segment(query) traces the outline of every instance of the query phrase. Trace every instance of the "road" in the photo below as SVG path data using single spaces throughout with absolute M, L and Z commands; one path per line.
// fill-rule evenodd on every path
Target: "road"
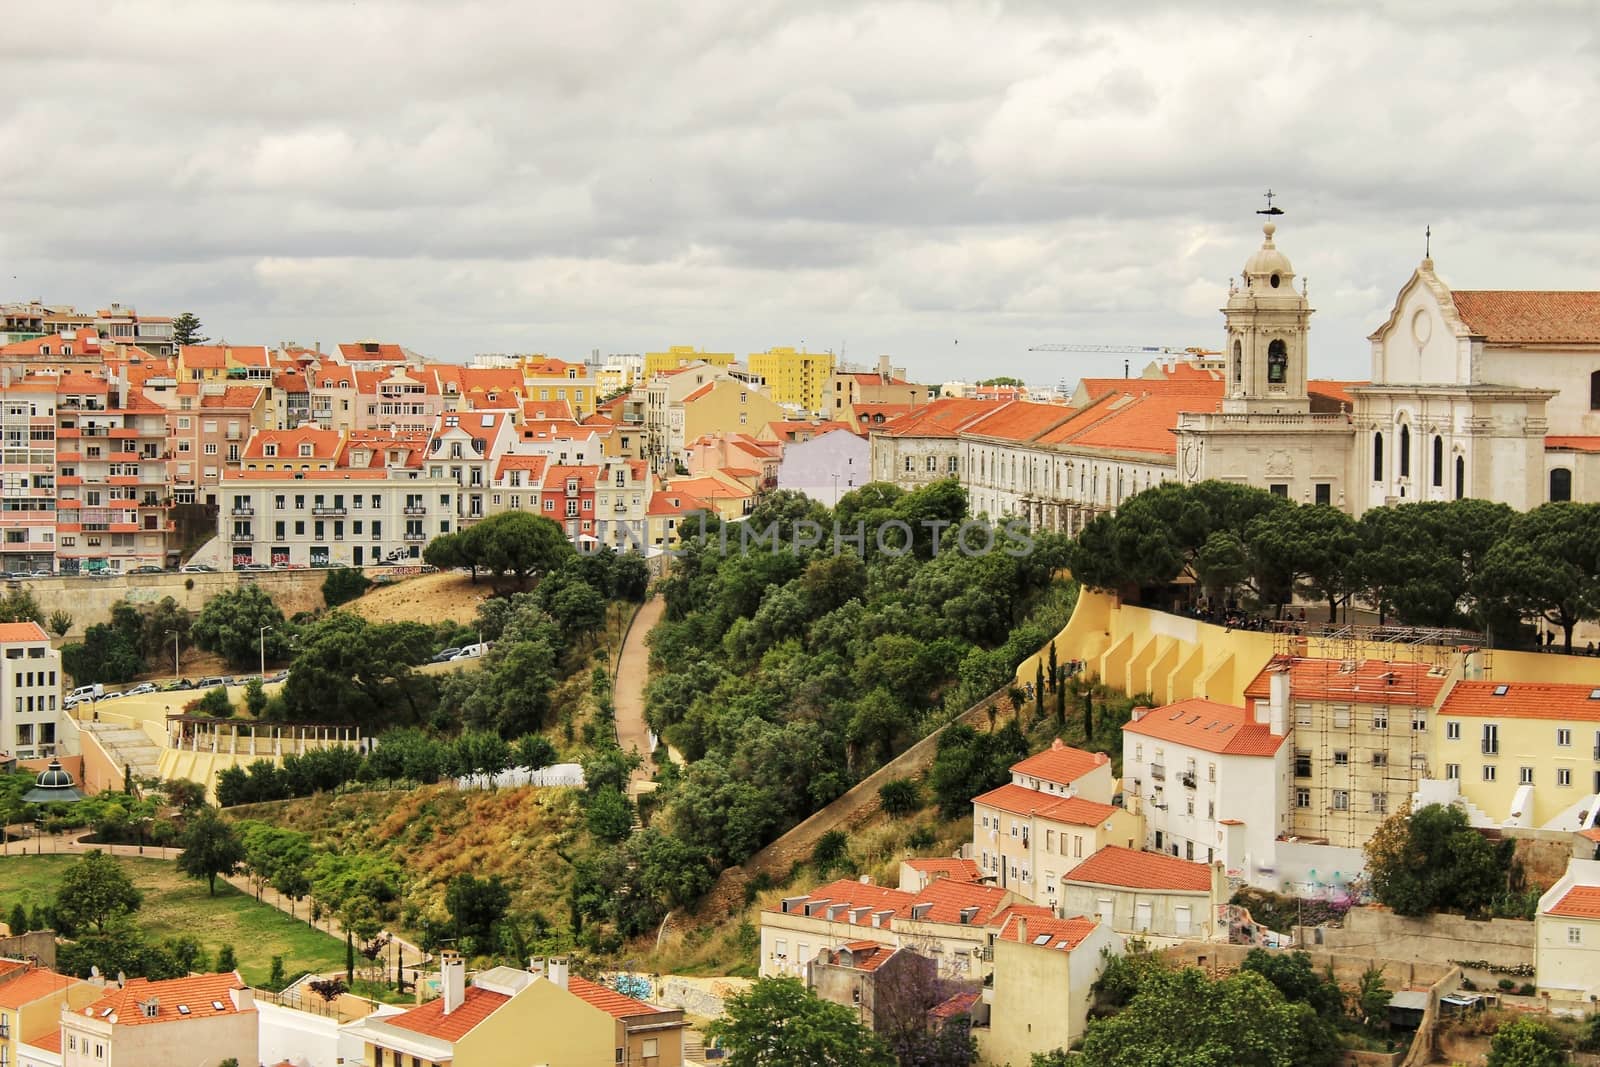
M 664 609 L 664 598 L 655 595 L 642 605 L 629 630 L 619 657 L 614 694 L 615 718 L 619 744 L 623 751 L 636 750 L 644 757 L 644 763 L 632 773 L 629 784 L 629 794 L 638 794 L 641 784 L 650 782 L 654 773 L 648 727 L 645 721 L 645 687 L 648 680 L 649 654 L 646 637 L 662 616 Z

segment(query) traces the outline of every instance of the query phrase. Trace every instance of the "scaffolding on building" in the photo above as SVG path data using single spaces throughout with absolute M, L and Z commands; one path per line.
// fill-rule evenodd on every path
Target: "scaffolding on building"
M 1293 739 L 1294 764 L 1286 800 L 1291 822 L 1287 840 L 1359 849 L 1382 821 L 1409 804 L 1422 779 L 1438 776 L 1442 769 L 1429 767 L 1430 739 L 1438 697 L 1454 679 L 1490 677 L 1490 654 L 1480 633 L 1447 628 L 1292 623 L 1275 627 L 1273 657 L 1266 670 L 1291 672 L 1286 724 Z M 1304 884 L 1311 896 L 1335 896 L 1358 891 L 1339 871 L 1312 872 Z

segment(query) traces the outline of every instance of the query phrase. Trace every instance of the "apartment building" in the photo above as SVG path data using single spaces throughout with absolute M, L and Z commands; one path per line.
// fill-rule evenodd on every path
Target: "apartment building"
M 645 378 L 646 355 L 636 354 L 613 354 L 607 357 L 605 362 L 596 373 L 596 383 L 602 397 L 610 396 L 631 388 Z
M 994 959 L 993 983 L 985 993 L 989 1008 L 988 1022 L 973 1029 L 984 1062 L 1019 1064 L 1030 1062 L 1032 1055 L 1075 1046 L 1084 1036 L 1095 984 L 1109 955 L 1122 955 L 1125 939 L 1105 924 L 1086 917 L 1055 919 L 1015 914 L 998 931 L 992 948 Z
M 871 480 L 870 445 L 866 439 L 845 428 L 831 430 L 808 440 L 784 446 L 776 477 L 776 487 L 800 492 L 812 499 L 831 507 L 836 506 L 840 498 Z
M 1064 876 L 1062 909 L 1064 915 L 1087 915 L 1119 933 L 1183 939 L 1226 940 L 1228 934 L 1212 919 L 1232 895 L 1221 862 L 1209 864 L 1191 862 L 1172 856 L 1109 845 L 1071 870 Z
M 272 377 L 272 369 L 265 346 L 208 345 L 181 345 L 177 350 L 176 375 L 180 382 L 239 383 L 252 381 L 269 384 Z
M 683 490 L 675 484 L 659 486 L 652 495 L 646 514 L 647 555 L 675 549 L 685 539 L 695 537 L 701 526 L 701 516 L 716 515 L 716 509 L 709 503 Z
M 696 363 L 702 363 L 714 368 L 727 369 L 736 362 L 735 353 L 722 353 L 701 351 L 690 345 L 673 345 L 667 351 L 646 353 L 643 358 L 641 379 L 646 382 L 660 375 Z
M 1600 994 L 1600 860 L 1584 860 L 1570 859 L 1562 877 L 1541 896 L 1535 919 L 1535 969 L 1538 988 L 1544 997 L 1589 1011 Z
M 685 1023 L 683 1010 L 662 1008 L 620 993 L 605 986 L 571 974 L 565 976 L 567 991 L 586 1004 L 614 1018 L 615 1063 L 630 1067 L 678 1067 L 682 1066 Z M 547 974 L 541 961 L 536 958 L 533 962 L 533 974 Z
M 241 385 L 183 382 L 176 389 L 177 407 L 167 413 L 171 475 L 171 495 L 176 503 L 216 506 L 224 472 L 239 469 L 245 447 L 254 432 L 275 426 L 271 387 L 263 385 Z
M 596 518 L 595 536 L 599 542 L 620 552 L 631 548 L 643 553 L 649 543 L 647 521 L 655 480 L 644 460 L 609 460 L 597 465 L 594 483 Z M 563 516 L 571 536 L 571 518 Z
M 167 535 L 174 529 L 169 514 L 166 412 L 127 387 L 91 373 L 62 374 L 57 383 L 56 426 L 56 569 L 67 574 L 101 571 L 124 572 L 140 565 L 164 566 L 167 562 Z
M 231 1057 L 241 1064 L 258 1064 L 258 1017 L 251 991 L 235 971 L 158 981 L 136 978 L 108 987 L 100 998 L 78 1011 L 64 1004 L 60 1013 L 62 1067 L 114 1067 L 125 1064 L 176 1064 L 193 1062 L 198 1054 L 209 1064 Z
M 457 487 L 457 518 L 460 524 L 469 524 L 489 514 L 486 508 L 495 457 L 504 453 L 516 439 L 513 410 L 484 410 L 439 414 L 431 425 L 432 434 L 426 445 L 426 474 L 431 479 L 449 478 Z
M 1263 716 L 1276 707 L 1276 717 L 1261 723 L 1245 708 L 1193 698 L 1154 709 L 1134 708 L 1132 720 L 1123 726 L 1124 803 L 1144 817 L 1143 847 L 1198 862 L 1224 861 L 1228 876 L 1265 888 L 1277 890 L 1276 840 L 1290 830 L 1287 798 L 1293 767 L 1285 720 L 1287 700 L 1259 702 L 1257 708 Z M 1289 684 L 1287 673 L 1274 675 L 1281 687 Z
M 580 420 L 596 411 L 600 396 L 594 368 L 586 364 L 569 362 L 542 356 L 529 356 L 522 360 L 519 368 L 525 383 L 525 397 L 530 400 L 550 401 L 554 400 L 567 402 L 574 417 Z
M 325 360 L 308 367 L 305 375 L 308 393 L 307 406 L 309 420 L 324 429 L 345 432 L 356 428 L 360 403 L 356 370 L 352 367 Z
M 102 990 L 86 981 L 54 972 L 31 963 L 9 965 L 0 974 L 0 1063 L 24 1067 L 27 1061 L 26 1046 L 44 1046 L 55 1045 L 58 1053 L 62 1010 L 81 1010 L 100 997 Z
M 1000 406 L 998 402 L 941 397 L 918 410 L 870 433 L 873 480 L 889 482 L 909 491 L 935 481 L 960 476 L 962 448 L 958 432 L 966 425 L 994 411 Z
M 0 367 L 0 570 L 11 572 L 54 571 L 56 527 L 55 501 L 56 453 L 56 379 L 41 375 L 23 373 Z
M 790 347 L 775 347 L 763 352 L 750 354 L 748 361 L 749 371 L 765 380 L 770 397 L 778 404 L 794 406 L 803 411 L 820 417 L 829 410 L 831 384 L 836 362 L 833 353 L 812 353 Z
M 1600 688 L 1586 684 L 1459 680 L 1448 691 L 1440 703 L 1431 737 L 1431 766 L 1437 776 L 1458 790 L 1475 824 L 1571 830 L 1593 826 L 1600 793 Z
M 61 658 L 44 629 L 35 621 L 0 623 L 0 752 L 7 752 L 19 759 L 33 759 L 54 756 L 56 752 L 60 694 L 62 690 Z
M 880 356 L 875 369 L 865 372 L 838 368 L 831 377 L 828 392 L 832 406 L 824 413 L 827 417 L 838 420 L 849 420 L 854 406 L 864 404 L 878 404 L 901 405 L 911 408 L 926 402 L 929 392 L 928 387 L 907 381 L 904 368 L 891 367 L 888 356 Z
M 973 852 L 982 878 L 998 887 L 1011 890 L 1029 902 L 1053 910 L 1059 905 L 1058 878 L 1082 859 L 1113 843 L 1133 847 L 1144 835 L 1137 815 L 1109 803 L 1115 788 L 1107 755 L 1064 746 L 1057 738 L 1050 749 L 1012 765 L 1012 781 L 973 799 Z
M 222 490 L 226 505 L 219 513 L 220 534 L 230 542 L 233 567 L 260 564 L 275 566 L 360 566 L 418 558 L 428 539 L 458 528 L 459 480 L 445 468 L 423 463 L 428 441 L 424 435 L 353 434 L 348 440 L 335 432 L 308 426 L 294 430 L 258 432 L 250 441 L 241 469 L 226 476 Z
M 135 345 L 154 355 L 171 356 L 176 349 L 173 317 L 167 316 L 140 315 L 134 307 L 112 302 L 109 308 L 97 310 L 93 324 L 98 334 L 115 343 Z
M 398 364 L 383 370 L 355 371 L 358 400 L 356 408 L 355 428 L 396 432 L 429 432 L 446 405 L 433 371 Z M 504 406 L 510 407 L 516 400 L 515 393 L 507 393 Z
M 1361 848 L 1383 820 L 1409 799 L 1429 773 L 1430 729 L 1440 692 L 1451 679 L 1452 668 L 1425 663 L 1362 659 L 1337 659 L 1276 656 L 1244 690 L 1254 721 L 1272 723 L 1282 716 L 1294 747 L 1288 835 L 1308 841 L 1347 848 Z

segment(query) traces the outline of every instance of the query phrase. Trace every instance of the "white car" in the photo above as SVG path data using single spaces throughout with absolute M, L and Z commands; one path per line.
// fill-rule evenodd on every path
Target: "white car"
M 147 682 L 135 686 L 125 691 L 123 696 L 137 696 L 156 692 L 156 685 Z
M 465 645 L 450 660 L 457 661 L 482 657 L 490 647 L 490 642 Z

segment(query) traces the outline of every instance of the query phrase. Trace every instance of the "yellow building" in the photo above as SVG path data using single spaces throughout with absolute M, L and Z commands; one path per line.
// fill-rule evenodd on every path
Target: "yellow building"
M 989 1021 L 973 1030 L 984 1063 L 1025 1065 L 1034 1054 L 1072 1047 L 1083 1038 L 1094 985 L 1104 967 L 1107 953 L 1121 955 L 1124 939 L 1105 924 L 1086 918 L 1052 919 L 1014 915 L 1003 925 L 993 943 L 993 981 L 984 998 L 989 1007 Z
M 574 419 L 581 420 L 594 412 L 600 399 L 600 388 L 593 368 L 585 364 L 569 362 L 540 355 L 525 357 L 520 364 L 520 369 L 525 383 L 524 396 L 533 401 L 559 400 L 567 403 Z
M 441 961 L 441 997 L 397 1015 L 367 1019 L 345 1031 L 363 1041 L 362 1067 L 410 1067 L 425 1064 L 441 1067 L 521 1067 L 534 1063 L 551 1067 L 586 1067 L 623 1062 L 621 1049 L 614 1044 L 617 1030 L 613 1016 L 568 991 L 566 960 L 551 959 L 548 975 L 499 966 L 477 974 L 469 987 L 465 982 L 464 961 L 455 953 L 446 952 Z
M 103 990 L 87 982 L 24 963 L 4 961 L 0 965 L 9 969 L 0 972 L 0 1063 L 18 1064 L 22 1062 L 20 1045 L 41 1042 L 48 1046 L 53 1035 L 58 1035 L 63 1007 L 68 1011 L 79 1011 L 102 996 Z
M 738 432 L 754 434 L 769 422 L 783 417 L 783 410 L 770 396 L 738 380 L 721 378 L 710 382 L 687 395 L 682 402 L 683 443 L 694 441 L 707 434 Z
M 765 379 L 769 393 L 777 403 L 798 405 L 806 411 L 821 416 L 830 398 L 835 362 L 834 354 L 798 351 L 791 347 L 774 347 L 766 352 L 751 354 L 748 361 L 750 372 Z
M 646 382 L 665 371 L 670 371 L 697 361 L 722 369 L 728 368 L 735 360 L 735 353 L 703 352 L 691 345 L 674 345 L 664 352 L 651 352 L 645 354 L 643 377 Z
M 1552 999 L 1580 1003 L 1587 1009 L 1600 991 L 1600 861 L 1571 859 L 1563 877 L 1541 897 L 1535 922 L 1535 960 L 1536 982 L 1540 992 Z
M 1590 684 L 1474 680 L 1457 682 L 1441 701 L 1433 743 L 1435 776 L 1457 784 L 1475 824 L 1577 830 L 1594 807 L 1600 783 L 1600 688 Z

